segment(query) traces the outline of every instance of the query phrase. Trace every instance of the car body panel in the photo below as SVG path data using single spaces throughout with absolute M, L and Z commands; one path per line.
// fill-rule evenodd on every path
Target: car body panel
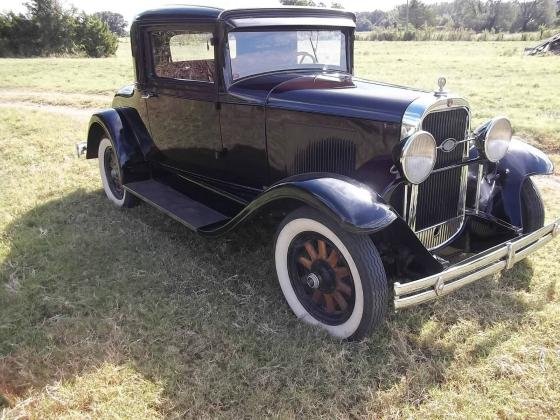
M 318 72 L 289 80 L 275 87 L 269 95 L 267 105 L 273 108 L 280 108 L 295 111 L 312 112 L 328 114 L 344 117 L 361 118 L 390 123 L 400 124 L 407 107 L 415 100 L 428 93 L 406 88 L 365 81 L 346 74 L 331 74 Z

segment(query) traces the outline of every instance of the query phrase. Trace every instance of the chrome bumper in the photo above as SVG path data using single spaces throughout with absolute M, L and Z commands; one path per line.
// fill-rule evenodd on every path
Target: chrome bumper
M 450 293 L 481 278 L 491 275 L 510 268 L 516 263 L 523 259 L 556 237 L 560 235 L 560 219 L 555 222 L 532 233 L 494 247 L 482 253 L 469 258 L 462 262 L 449 268 L 442 272 L 428 277 L 402 284 L 394 283 L 394 292 L 395 296 L 394 303 L 395 309 L 400 309 L 420 304 Z

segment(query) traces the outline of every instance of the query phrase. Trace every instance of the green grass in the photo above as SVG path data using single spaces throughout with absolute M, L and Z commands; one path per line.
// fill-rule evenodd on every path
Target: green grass
M 79 93 L 100 94 L 110 95 L 120 87 L 133 81 L 134 77 L 133 64 L 129 42 L 121 40 L 116 56 L 108 58 L 93 59 L 89 58 L 43 58 L 21 59 L 1 59 L 0 74 L 0 88 L 12 88 L 29 89 L 37 91 L 49 91 Z
M 7 418 L 51 418 L 264 417 L 474 417 L 554 418 L 560 405 L 560 260 L 560 243 L 555 242 L 502 276 L 480 282 L 438 302 L 391 315 L 381 330 L 362 343 L 342 343 L 298 322 L 287 307 L 275 278 L 271 244 L 275 226 L 263 219 L 220 240 L 203 240 L 147 205 L 120 212 L 106 200 L 101 189 L 96 163 L 74 157 L 73 144 L 86 135 L 84 121 L 40 111 L 27 110 L 4 108 L 0 114 L 0 354 L 0 403 Z M 409 43 L 406 51 L 393 50 L 389 45 L 371 43 L 378 48 L 367 53 L 358 44 L 358 74 L 380 74 L 382 79 L 433 87 L 439 70 Z M 560 210 L 560 194 L 549 184 L 543 184 L 549 218 Z M 492 79 L 505 87 L 502 97 L 517 98 L 531 107 L 536 99 L 507 86 L 506 75 Z M 77 79 L 86 80 L 108 62 L 89 59 L 87 66 L 76 66 Z M 57 67 L 42 67 L 45 79 L 35 80 L 51 92 L 57 90 Z M 460 87 L 481 96 L 492 94 L 448 73 L 450 87 Z M 508 69 L 521 71 L 511 78 L 529 84 L 536 83 L 514 65 L 512 56 Z M 516 108 L 507 102 L 486 107 L 490 115 Z M 0 77 L 6 88 L 41 89 L 21 76 L 21 85 L 9 85 Z M 405 72 L 406 61 L 420 60 L 421 70 Z M 79 85 L 69 83 L 60 88 L 65 93 L 80 92 Z M 465 44 L 460 52 L 462 62 L 476 50 Z M 472 73 L 451 60 L 446 66 L 464 74 Z M 438 44 L 422 43 L 435 57 Z M 119 80 L 119 65 L 106 79 Z M 74 63 L 71 59 L 61 59 L 61 70 Z M 34 67 L 38 60 L 20 61 Z M 110 90 L 100 85 L 92 93 Z M 7 72 L 2 59 L 0 72 Z M 523 117 L 532 117 L 529 107 Z

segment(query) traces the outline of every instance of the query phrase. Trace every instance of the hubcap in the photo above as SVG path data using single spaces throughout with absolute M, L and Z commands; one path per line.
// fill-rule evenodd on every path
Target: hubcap
M 314 273 L 310 273 L 307 277 L 307 284 L 310 288 L 314 289 L 318 289 L 320 285 L 320 280 L 318 276 Z
M 104 163 L 106 178 L 112 193 L 118 199 L 122 199 L 124 192 L 122 185 L 118 163 L 115 153 L 112 147 L 106 147 L 104 155 Z
M 299 300 L 306 309 L 316 318 L 325 324 L 336 325 L 343 323 L 349 318 L 353 311 L 355 297 L 354 282 L 348 264 L 338 249 L 328 239 L 314 232 L 306 232 L 297 236 L 290 245 L 289 254 L 289 265 L 290 281 Z

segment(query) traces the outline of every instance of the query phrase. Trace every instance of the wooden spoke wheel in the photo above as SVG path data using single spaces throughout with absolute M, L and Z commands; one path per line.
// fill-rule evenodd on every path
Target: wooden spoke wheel
M 299 299 L 309 312 L 322 322 L 331 325 L 336 325 L 342 323 L 348 319 L 354 308 L 355 291 L 354 282 L 348 264 L 335 245 L 322 235 L 312 232 L 304 232 L 292 240 L 288 258 L 290 263 L 289 269 L 293 287 Z

